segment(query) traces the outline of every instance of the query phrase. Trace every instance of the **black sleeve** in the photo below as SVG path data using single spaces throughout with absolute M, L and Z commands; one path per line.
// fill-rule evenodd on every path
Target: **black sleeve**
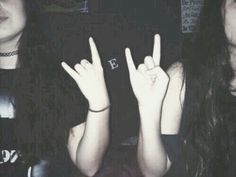
M 178 154 L 179 156 L 180 150 L 180 141 L 178 135 L 162 135 L 162 140 L 164 144 L 165 149 L 171 162 L 172 162 L 172 164 L 175 159 Z
M 184 177 L 187 175 L 185 174 L 184 155 L 182 149 L 181 141 L 179 135 L 162 135 L 162 139 L 164 144 L 165 149 L 172 164 L 169 170 L 165 176 L 163 177 Z
M 58 106 L 59 112 L 62 112 L 61 119 L 63 123 L 65 128 L 69 129 L 86 121 L 87 114 L 88 108 L 88 104 L 86 99 L 80 90 L 78 86 L 68 73 L 66 73 L 60 64 L 63 60 L 64 61 L 73 68 L 74 64 L 80 62 L 80 60 L 87 57 L 87 55 L 84 56 L 83 53 L 87 54 L 88 52 L 84 52 L 84 40 L 81 39 L 82 32 L 80 32 L 78 22 L 75 23 L 78 25 L 72 25 L 78 20 L 74 19 L 79 15 L 52 14 L 48 14 L 47 24 L 45 21 L 45 23 L 47 30 L 47 35 L 50 42 L 49 45 L 50 51 L 55 59 L 58 66 L 59 70 L 57 70 L 58 75 L 56 76 L 59 83 L 56 84 L 60 86 L 59 92 L 55 94 L 58 100 Z M 86 37 L 86 43 L 88 41 Z
M 73 79 L 64 71 L 65 79 L 63 84 L 64 86 L 64 92 L 63 90 L 64 95 L 62 97 L 62 103 L 64 106 L 64 118 L 67 123 L 67 127 L 70 128 L 71 128 L 82 123 L 86 121 L 87 114 L 88 108 L 88 104 L 86 99 Z

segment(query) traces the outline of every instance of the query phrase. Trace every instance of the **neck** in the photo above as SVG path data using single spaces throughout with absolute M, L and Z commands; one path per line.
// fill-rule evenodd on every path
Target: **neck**
M 18 50 L 19 44 L 19 40 L 21 36 L 22 35 L 19 35 L 11 39 L 5 40 L 0 40 L 0 52 L 2 53 L 6 53 Z M 19 67 L 18 64 L 18 55 L 14 55 L 12 56 L 4 56 L 0 57 L 0 68 L 3 69 L 15 69 Z
M 18 56 L 16 55 L 12 56 L 6 57 L 0 57 L 0 69 L 15 69 L 19 67 L 18 60 Z

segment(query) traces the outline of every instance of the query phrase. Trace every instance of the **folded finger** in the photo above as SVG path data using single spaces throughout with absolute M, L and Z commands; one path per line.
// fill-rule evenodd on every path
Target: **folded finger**
M 141 64 L 137 67 L 139 68 L 137 69 L 140 73 L 145 74 L 146 74 L 147 70 L 148 70 L 145 64 Z
M 144 60 L 144 63 L 147 68 L 147 69 L 151 69 L 155 67 L 155 65 L 152 57 L 150 56 L 146 56 Z
M 76 64 L 74 67 L 76 72 L 81 75 L 83 75 L 85 72 L 86 71 L 84 67 L 80 64 Z
M 85 68 L 86 69 L 87 69 L 91 68 L 91 64 L 88 60 L 84 59 L 83 60 L 82 59 L 80 63 L 81 65 L 81 66 Z

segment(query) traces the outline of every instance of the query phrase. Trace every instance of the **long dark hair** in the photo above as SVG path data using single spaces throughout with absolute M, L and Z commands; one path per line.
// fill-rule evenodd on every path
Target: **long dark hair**
M 232 68 L 230 64 L 230 53 L 228 48 L 229 44 L 225 33 L 224 24 L 224 17 L 222 10 L 225 4 L 225 0 L 206 0 L 204 6 L 201 17 L 199 22 L 200 28 L 191 42 L 186 42 L 183 47 L 183 63 L 187 89 L 190 88 L 187 92 L 192 92 L 193 97 L 193 101 L 191 110 L 188 114 L 186 119 L 192 119 L 189 122 L 187 131 L 185 133 L 187 144 L 191 144 L 195 152 L 197 152 L 195 164 L 192 169 L 189 165 L 194 163 L 188 159 L 186 167 L 187 167 L 190 176 L 203 177 L 220 177 L 229 175 L 228 173 L 231 161 L 231 153 L 235 151 L 235 131 L 236 125 L 235 125 L 232 102 L 229 101 L 232 96 L 230 93 L 230 82 L 234 76 Z M 190 108 L 185 104 L 184 111 Z
M 46 36 L 42 27 L 46 19 L 42 13 L 39 4 L 33 0 L 25 0 L 25 6 L 27 17 L 27 22 L 20 40 L 19 51 L 19 62 L 20 66 L 17 70 L 16 81 L 12 91 L 15 98 L 16 122 L 15 133 L 18 147 L 22 155 L 23 161 L 30 164 L 35 163 L 41 158 L 53 158 L 60 152 L 65 151 L 66 142 L 68 135 L 68 129 L 72 126 L 70 120 L 72 116 L 79 116 L 74 112 L 69 110 L 67 106 L 80 105 L 78 103 L 80 98 L 76 97 L 76 90 L 78 93 L 76 86 L 63 70 L 60 65 L 60 61 L 51 53 L 50 44 Z

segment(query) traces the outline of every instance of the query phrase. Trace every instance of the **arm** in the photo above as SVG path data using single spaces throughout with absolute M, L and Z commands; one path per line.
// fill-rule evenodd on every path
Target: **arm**
M 96 173 L 100 166 L 103 158 L 104 153 L 107 147 L 109 138 L 108 119 L 109 109 L 101 113 L 96 113 L 88 112 L 87 118 L 86 122 L 77 126 L 72 128 L 70 131 L 68 142 L 68 149 L 72 160 L 81 172 L 88 176 L 92 176 Z
M 163 176 L 169 169 L 171 165 L 171 162 L 168 156 L 162 140 L 161 138 L 161 134 L 168 135 L 174 135 L 178 134 L 181 120 L 182 109 L 184 98 L 185 89 L 185 85 L 183 85 L 183 80 L 182 67 L 180 63 L 176 63 L 168 69 L 167 73 L 170 79 L 167 91 L 163 101 L 161 105 L 157 105 L 156 108 L 140 108 L 140 116 L 141 120 L 140 131 L 140 135 L 138 147 L 138 158 L 140 166 L 144 174 L 148 177 L 155 176 Z M 153 111 L 156 110 L 156 112 Z
M 140 126 L 138 148 L 138 160 L 142 173 L 147 177 L 161 177 L 167 172 L 170 167 L 171 163 L 165 150 L 163 142 L 161 138 L 161 133 L 168 134 L 174 134 L 178 133 L 178 129 L 180 122 L 181 114 L 178 112 L 181 111 L 181 107 L 179 107 L 179 96 L 173 97 L 174 93 L 178 92 L 176 95 L 181 92 L 176 91 L 178 90 L 175 77 L 171 77 L 173 72 L 169 76 L 161 69 L 159 65 L 160 61 L 160 39 L 158 35 L 156 35 L 154 44 L 153 57 L 146 57 L 143 64 L 139 65 L 136 74 L 132 73 L 131 67 L 129 67 L 131 84 L 135 95 L 138 101 L 139 106 L 140 118 Z M 128 58 L 131 58 L 128 53 L 126 53 L 128 66 L 130 65 Z M 139 75 L 144 77 L 137 76 Z
M 79 87 L 81 91 L 85 96 L 89 103 L 89 108 L 92 110 L 101 110 L 106 107 L 108 108 L 104 110 L 99 112 L 95 112 L 88 110 L 86 122 L 71 128 L 69 135 L 68 143 L 67 147 L 72 160 L 81 172 L 88 176 L 92 176 L 96 173 L 100 166 L 105 152 L 108 145 L 109 137 L 109 107 L 107 107 L 110 104 L 106 87 L 104 79 L 103 71 L 98 52 L 94 42 L 91 38 L 89 39 L 92 56 L 92 64 L 86 60 L 82 60 L 80 64 L 76 64 L 74 69 L 70 68 L 66 63 L 62 63 L 63 68 L 67 71 L 70 76 L 75 80 Z

